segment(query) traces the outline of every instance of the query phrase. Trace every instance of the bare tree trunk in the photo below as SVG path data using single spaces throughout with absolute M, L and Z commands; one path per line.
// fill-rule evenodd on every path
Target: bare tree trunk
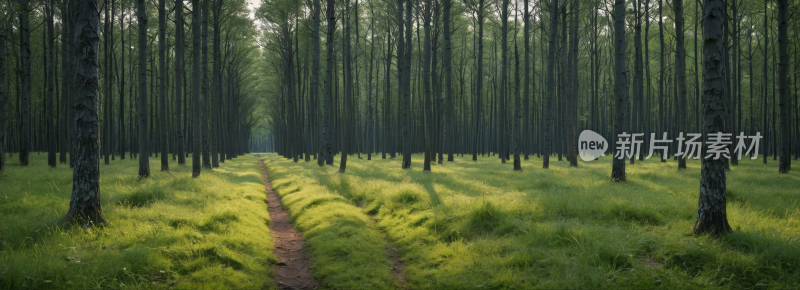
M 150 139 L 147 116 L 148 117 L 147 99 L 148 97 L 147 84 L 147 68 L 146 63 L 148 47 L 147 46 L 147 29 L 148 17 L 146 13 L 145 0 L 137 0 L 137 14 L 139 30 L 138 39 L 139 59 L 138 76 L 139 88 L 139 111 L 138 109 L 139 121 L 139 173 L 139 177 L 150 177 L 149 154 Z
M 511 131 L 512 138 L 513 164 L 514 170 L 521 170 L 520 149 L 520 116 L 521 106 L 520 89 L 521 91 L 519 68 L 519 58 L 518 47 L 516 41 L 516 30 L 517 25 L 515 25 L 514 49 L 515 63 L 514 73 L 515 75 L 515 93 L 514 110 L 512 116 L 512 133 Z M 526 38 L 525 42 L 527 42 Z
M 616 113 L 614 125 L 614 131 L 615 137 L 625 132 L 627 125 L 627 79 L 627 75 L 625 61 L 626 46 L 625 35 L 625 0 L 615 0 L 614 9 L 614 42 L 615 52 L 614 59 L 615 81 L 615 99 Z M 611 179 L 616 182 L 626 182 L 625 161 L 624 153 L 620 158 L 612 157 L 613 161 Z
M 679 132 L 688 133 L 688 113 L 685 81 L 685 65 L 684 28 L 683 5 L 683 0 L 674 0 L 674 7 L 676 31 L 676 58 L 675 62 L 677 83 L 678 115 L 678 128 Z M 678 157 L 678 170 L 686 169 L 686 165 L 685 152 L 684 155 Z
M 202 139 L 201 120 L 201 105 L 202 101 L 201 88 L 202 77 L 201 66 L 201 15 L 200 0 L 192 0 L 192 38 L 193 42 L 192 65 L 193 70 L 192 75 L 193 96 L 192 107 L 192 137 L 193 141 L 192 146 L 192 165 L 193 177 L 198 177 L 201 173 L 201 153 L 203 145 Z
M 724 11 L 724 5 L 722 0 L 704 0 L 703 35 L 703 52 L 702 59 L 704 80 L 703 84 L 704 112 L 705 119 L 703 135 L 724 132 L 725 126 L 725 120 L 727 116 L 723 90 L 725 73 L 724 51 L 722 29 L 722 24 L 725 20 Z M 726 161 L 721 158 L 716 159 L 707 159 L 702 162 L 698 214 L 697 220 L 692 228 L 695 233 L 723 234 L 732 231 L 727 221 L 726 204 Z
M 6 38 L 5 31 L 2 31 L 0 37 L 0 171 L 3 171 L 6 162 L 4 149 L 5 149 L 7 143 L 8 133 L 6 129 L 7 119 L 7 114 L 6 109 L 7 103 L 6 86 L 5 88 L 6 80 Z
M 551 14 L 551 20 L 548 56 L 548 62 L 547 91 L 546 102 L 544 110 L 545 114 L 543 141 L 544 141 L 543 160 L 543 169 L 549 169 L 549 161 L 552 150 L 553 143 L 551 134 L 553 114 L 552 110 L 553 96 L 556 90 L 556 76 L 555 71 L 556 53 L 556 42 L 558 26 L 558 0 L 552 0 L 552 4 L 550 8 Z M 616 0 L 620 2 L 625 0 Z
M 789 104 L 788 77 L 789 58 L 787 50 L 788 44 L 788 27 L 787 10 L 789 9 L 787 0 L 778 0 L 778 51 L 779 57 L 778 88 L 781 123 L 780 121 L 781 146 L 780 150 L 779 173 L 789 173 L 791 164 L 791 147 L 790 142 L 791 138 L 790 129 L 790 125 L 791 119 L 789 113 L 790 102 Z
M 201 88 L 201 113 L 202 147 L 202 166 L 207 169 L 211 169 L 210 152 L 210 142 L 208 113 L 209 109 L 208 76 L 208 21 L 208 4 L 209 0 L 202 0 L 202 3 L 200 9 L 202 19 L 201 22 L 201 51 L 192 53 L 201 53 L 201 71 L 202 75 Z
M 175 64 L 175 68 L 176 112 L 180 112 L 183 106 L 182 102 L 184 98 L 183 85 L 184 53 L 184 41 L 183 0 L 175 0 Z M 180 113 L 175 116 L 177 120 L 176 126 L 177 154 L 178 164 L 186 164 L 185 155 L 186 143 L 184 137 L 184 124 Z
M 46 23 L 47 25 L 47 61 L 46 86 L 47 90 L 46 94 L 47 102 L 46 122 L 45 123 L 47 127 L 48 163 L 52 167 L 56 167 L 57 162 L 56 157 L 57 146 L 56 141 L 56 129 L 54 114 L 54 101 L 53 97 L 54 91 L 55 65 L 54 58 L 55 54 L 53 18 L 53 2 L 50 0 L 45 4 L 47 17 Z
M 29 13 L 29 4 L 27 0 L 17 0 L 22 7 L 19 11 L 19 25 L 22 69 L 22 87 L 20 91 L 20 106 L 19 151 L 19 159 L 22 166 L 27 166 L 29 162 L 29 155 L 31 148 L 31 101 L 30 97 L 31 75 L 31 71 L 30 67 L 31 63 L 29 20 L 28 11 Z
M 405 22 L 404 23 L 402 11 L 398 13 L 400 27 L 400 31 L 398 45 L 398 66 L 402 65 L 404 68 L 398 68 L 398 75 L 402 74 L 399 85 L 403 86 L 400 90 L 403 96 L 401 101 L 402 111 L 402 126 L 403 130 L 402 135 L 403 142 L 402 147 L 403 156 L 401 169 L 411 169 L 411 148 L 412 144 L 411 140 L 410 103 L 410 84 L 411 52 L 412 29 L 411 28 L 412 19 L 411 10 L 412 3 L 408 0 L 406 4 Z M 403 9 L 402 0 L 398 0 L 398 9 Z M 403 41 L 403 24 L 405 24 L 405 39 L 407 43 Z
M 81 128 L 75 131 L 74 149 L 75 157 L 73 176 L 73 186 L 68 213 L 60 220 L 61 224 L 74 222 L 84 226 L 89 226 L 106 223 L 106 219 L 102 210 L 100 195 L 100 153 L 98 101 L 98 82 L 99 28 L 100 17 L 97 0 L 74 1 L 75 31 L 74 38 L 76 47 L 74 51 L 77 65 L 75 72 L 74 111 L 73 128 Z
M 432 103 L 431 78 L 436 76 L 431 76 L 430 65 L 431 67 L 431 29 L 430 24 L 431 18 L 431 6 L 435 4 L 431 2 L 426 2 L 423 14 L 424 42 L 423 51 L 424 62 L 422 70 L 425 118 L 425 128 L 424 132 L 425 136 L 425 147 L 423 171 L 431 171 L 430 161 L 435 157 L 433 150 L 433 129 L 435 122 L 433 119 L 432 108 Z
M 335 14 L 334 0 L 327 0 L 327 7 L 326 16 L 328 24 L 327 26 L 326 49 L 326 72 L 324 88 L 322 93 L 324 105 L 323 125 L 321 150 L 323 151 L 320 156 L 320 160 L 324 158 L 327 165 L 333 165 L 333 145 L 331 141 L 332 112 L 334 109 L 331 102 L 332 86 L 332 79 L 334 59 L 334 47 L 335 25 L 336 21 Z
M 166 65 L 166 19 L 165 4 L 166 0 L 159 0 L 158 6 L 159 22 L 159 64 L 160 80 L 159 78 L 160 112 L 159 130 L 161 136 L 160 140 L 161 154 L 161 171 L 169 171 L 168 146 L 168 132 L 166 110 L 166 94 L 167 90 Z
M 452 87 L 452 55 L 450 23 L 451 0 L 443 0 L 443 7 L 444 5 L 443 16 L 444 52 L 443 62 L 444 70 L 444 91 L 445 103 L 443 111 L 445 116 L 442 136 L 443 140 L 442 145 L 442 152 L 447 154 L 447 161 L 454 161 L 453 150 L 455 147 L 455 121 L 454 116 L 455 112 L 452 100 L 453 96 Z

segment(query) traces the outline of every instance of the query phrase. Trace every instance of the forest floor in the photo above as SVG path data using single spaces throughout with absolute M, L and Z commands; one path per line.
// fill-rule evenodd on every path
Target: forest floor
M 115 160 L 109 165 L 101 165 L 101 198 L 104 212 L 109 223 L 101 228 L 76 228 L 64 230 L 56 226 L 56 221 L 67 212 L 72 185 L 72 168 L 60 164 L 54 169 L 47 166 L 46 155 L 33 153 L 29 167 L 20 167 L 16 154 L 10 161 L 5 172 L 0 173 L 0 289 L 262 289 L 272 287 L 272 264 L 277 263 L 268 226 L 270 219 L 267 209 L 264 187 L 256 155 L 246 155 L 227 161 L 212 171 L 204 170 L 199 178 L 191 178 L 191 159 L 187 158 L 189 164 L 180 166 L 170 159 L 170 173 L 160 172 L 160 158 L 150 158 L 151 178 L 138 181 L 138 159 Z
M 511 162 L 502 165 L 496 157 L 481 157 L 474 163 L 468 155 L 442 165 L 432 164 L 433 172 L 422 172 L 422 155 L 413 155 L 412 170 L 400 170 L 400 159 L 350 158 L 345 175 L 338 173 L 338 155 L 333 166 L 318 167 L 315 161 L 295 163 L 273 153 L 245 155 L 226 162 L 212 172 L 206 171 L 197 179 L 191 178 L 191 168 L 171 162 L 171 173 L 160 172 L 160 159 L 150 158 L 152 178 L 139 181 L 137 175 L 138 160 L 117 160 L 101 167 L 101 193 L 105 215 L 111 223 L 102 228 L 61 229 L 54 224 L 68 209 L 72 172 L 68 166 L 46 167 L 46 155 L 33 155 L 30 167 L 21 167 L 14 157 L 0 176 L 0 289 L 259 289 L 276 287 L 275 276 L 280 266 L 269 227 L 275 204 L 267 202 L 259 160 L 263 160 L 268 178 L 295 228 L 301 232 L 315 282 L 320 289 L 543 289 L 652 288 L 675 289 L 718 288 L 749 289 L 756 288 L 791 289 L 800 287 L 800 169 L 779 176 L 776 161 L 744 160 L 728 174 L 728 218 L 735 232 L 720 238 L 693 235 L 690 229 L 696 217 L 700 164 L 691 160 L 687 170 L 678 171 L 676 161 L 659 162 L 657 158 L 627 166 L 628 183 L 609 183 L 610 158 L 580 163 L 577 169 L 552 157 L 550 170 L 542 170 L 539 157 L 523 162 L 523 171 L 514 173 Z
M 607 157 L 591 162 L 580 162 L 578 168 L 569 168 L 567 162 L 551 158 L 550 170 L 541 170 L 541 159 L 533 157 L 523 163 L 523 171 L 513 172 L 511 162 L 502 165 L 497 157 L 481 157 L 474 163 L 468 155 L 442 165 L 432 164 L 432 172 L 422 172 L 422 155 L 413 155 L 412 170 L 400 170 L 400 158 L 383 160 L 377 155 L 370 161 L 351 156 L 345 174 L 338 173 L 340 155 L 335 157 L 334 166 L 319 167 L 315 161 L 295 163 L 273 153 L 262 155 L 273 187 L 280 196 L 297 229 L 303 232 L 314 263 L 311 271 L 323 289 L 399 288 L 404 286 L 392 274 L 393 267 L 385 248 L 398 247 L 408 289 L 568 289 L 630 288 L 695 289 L 699 288 L 746 289 L 797 289 L 800 283 L 800 169 L 781 175 L 777 173 L 777 162 L 770 157 L 767 166 L 760 160 L 743 160 L 728 173 L 728 219 L 735 232 L 720 238 L 694 235 L 690 229 L 696 218 L 701 162 L 690 159 L 687 170 L 677 171 L 677 161 L 659 162 L 658 157 L 626 166 L 628 183 L 609 182 L 611 159 Z

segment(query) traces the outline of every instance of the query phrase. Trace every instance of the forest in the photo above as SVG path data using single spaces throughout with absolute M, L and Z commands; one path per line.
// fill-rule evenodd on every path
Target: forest
M 790 169 L 800 154 L 800 0 L 61 0 L 0 0 L 0 269 L 0 289 L 436 289 L 753 288 L 786 289 L 800 286 L 800 171 Z

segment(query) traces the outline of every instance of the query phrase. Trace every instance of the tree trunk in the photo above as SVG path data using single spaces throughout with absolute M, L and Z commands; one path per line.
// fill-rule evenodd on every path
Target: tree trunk
M 336 22 L 335 15 L 335 0 L 327 0 L 327 8 L 326 15 L 327 21 L 326 52 L 326 72 L 324 88 L 322 94 L 324 105 L 323 125 L 321 150 L 320 159 L 325 159 L 326 165 L 333 165 L 333 145 L 331 141 L 331 133 L 333 104 L 331 103 L 332 85 L 332 81 L 334 58 L 334 46 L 335 26 Z
M 778 88 L 780 112 L 780 116 L 781 120 L 780 125 L 781 143 L 780 150 L 779 173 L 787 173 L 790 171 L 791 159 L 791 151 L 790 142 L 791 138 L 790 131 L 790 120 L 789 109 L 790 105 L 789 101 L 788 78 L 789 57 L 787 52 L 788 42 L 788 27 L 787 10 L 789 9 L 787 0 L 778 0 L 778 51 L 779 57 Z
M 175 73 L 176 111 L 176 126 L 177 154 L 178 164 L 182 165 L 186 163 L 185 156 L 186 143 L 184 137 L 184 123 L 179 112 L 184 108 L 182 102 L 184 98 L 183 85 L 184 55 L 184 39 L 183 0 L 175 0 Z
M 31 148 L 31 101 L 30 97 L 31 75 L 31 62 L 29 20 L 29 4 L 27 0 L 17 0 L 22 7 L 19 11 L 19 24 L 22 71 L 22 87 L 20 91 L 20 112 L 19 116 L 20 120 L 19 137 L 19 159 L 22 166 L 27 166 L 29 162 L 29 155 Z
M 147 98 L 148 100 L 147 81 L 147 68 L 146 63 L 148 47 L 147 46 L 147 29 L 148 17 L 146 13 L 145 0 L 137 0 L 137 14 L 139 30 L 138 39 L 139 59 L 138 76 L 139 90 L 139 108 L 138 112 L 139 118 L 139 177 L 150 177 L 149 156 L 150 136 L 147 119 L 148 115 Z
M 9 132 L 7 132 L 7 116 L 6 107 L 7 103 L 6 86 L 6 36 L 4 30 L 0 36 L 0 171 L 4 171 L 5 161 L 5 149 Z
M 74 149 L 75 157 L 73 176 L 73 186 L 68 213 L 61 219 L 61 224 L 73 222 L 85 226 L 89 226 L 106 223 L 106 219 L 102 210 L 100 195 L 100 153 L 98 101 L 98 81 L 99 29 L 100 18 L 97 0 L 74 1 L 75 29 L 75 55 L 77 66 L 75 71 L 74 102 L 75 117 L 72 124 L 75 129 Z
M 425 117 L 425 128 L 424 132 L 425 136 L 425 149 L 423 171 L 431 171 L 430 161 L 435 157 L 433 150 L 433 129 L 435 122 L 433 119 L 432 108 L 432 102 L 431 79 L 432 77 L 430 68 L 431 66 L 431 29 L 430 25 L 431 17 L 431 6 L 434 3 L 428 2 L 423 5 L 425 5 L 423 18 L 424 40 L 423 53 L 424 61 L 422 70 Z
M 160 77 L 159 82 L 160 108 L 159 129 L 161 137 L 160 139 L 161 155 L 161 171 L 169 171 L 168 146 L 168 132 L 166 112 L 166 94 L 167 90 L 166 65 L 166 19 L 165 4 L 166 0 L 159 0 L 158 6 L 159 22 L 159 67 Z
M 678 128 L 679 132 L 688 133 L 688 113 L 685 81 L 685 56 L 684 37 L 683 0 L 675 0 L 673 7 L 674 7 L 676 31 L 676 58 L 675 63 L 677 84 L 678 114 Z M 686 153 L 684 151 L 684 155 L 678 157 L 678 170 L 686 169 L 686 161 L 685 157 Z
M 201 173 L 201 153 L 203 145 L 202 139 L 201 120 L 201 105 L 202 101 L 201 88 L 202 77 L 201 66 L 201 15 L 200 0 L 192 0 L 192 38 L 193 42 L 192 65 L 192 92 L 193 96 L 192 105 L 192 161 L 192 177 L 198 177 Z
M 54 112 L 54 101 L 53 97 L 54 91 L 55 65 L 54 58 L 55 54 L 53 18 L 53 2 L 50 0 L 45 4 L 47 17 L 46 23 L 47 25 L 47 61 L 46 86 L 47 90 L 46 95 L 47 101 L 46 124 L 47 128 L 46 132 L 47 136 L 48 156 L 48 163 L 52 168 L 57 166 L 56 155 L 57 147 L 55 130 L 57 130 L 55 123 Z M 2 125 L 0 128 L 4 128 Z
M 703 85 L 704 111 L 705 121 L 703 134 L 707 135 L 725 131 L 725 120 L 727 116 L 723 90 L 725 73 L 724 51 L 722 31 L 722 24 L 725 20 L 724 11 L 724 5 L 722 0 L 704 0 L 703 35 L 703 51 L 702 60 L 704 81 Z M 720 234 L 732 231 L 727 221 L 726 204 L 726 180 L 725 159 L 718 159 L 707 159 L 702 162 L 698 214 L 697 220 L 692 228 L 694 232 L 701 233 Z
M 615 42 L 614 46 L 615 50 L 614 60 L 615 80 L 615 101 L 616 113 L 614 125 L 614 137 L 618 136 L 626 131 L 627 119 L 627 75 L 625 61 L 626 46 L 625 35 L 625 0 L 615 0 L 614 11 L 614 38 Z M 616 182 L 622 182 L 626 181 L 625 163 L 625 157 L 622 153 L 620 157 L 612 157 L 613 161 L 611 179 Z
M 549 169 L 549 164 L 550 154 L 552 153 L 553 139 L 550 135 L 553 124 L 553 115 L 552 108 L 553 96 L 556 90 L 556 75 L 555 71 L 556 53 L 556 42 L 558 26 L 558 0 L 552 0 L 552 4 L 550 8 L 551 12 L 551 20 L 548 55 L 548 64 L 547 91 L 546 102 L 544 110 L 545 114 L 543 141 L 544 141 L 543 160 L 543 169 Z M 624 0 L 616 0 L 620 1 L 624 2 Z M 623 3 L 619 5 L 625 5 Z

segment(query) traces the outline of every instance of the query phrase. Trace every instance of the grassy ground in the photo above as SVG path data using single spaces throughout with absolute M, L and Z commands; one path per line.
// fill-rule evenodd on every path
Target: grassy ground
M 765 166 L 759 161 L 744 160 L 728 174 L 728 218 L 735 232 L 722 238 L 692 235 L 690 229 L 696 217 L 700 170 L 699 161 L 689 161 L 687 170 L 678 171 L 676 161 L 661 162 L 656 158 L 627 167 L 628 183 L 609 183 L 611 166 L 609 157 L 593 162 L 581 162 L 579 168 L 567 168 L 567 162 L 552 161 L 550 170 L 541 170 L 541 158 L 523 162 L 523 172 L 513 172 L 511 163 L 503 164 L 495 157 L 483 157 L 476 163 L 465 157 L 433 167 L 433 173 L 422 173 L 422 155 L 413 155 L 412 170 L 400 170 L 400 159 L 367 161 L 350 157 L 346 174 L 337 173 L 339 156 L 333 167 L 319 168 L 315 162 L 294 162 L 270 153 L 264 161 L 272 182 L 299 229 L 305 231 L 307 241 L 315 256 L 314 275 L 329 287 L 340 288 L 355 280 L 388 283 L 387 260 L 377 247 L 383 246 L 378 235 L 385 234 L 400 247 L 410 288 L 444 289 L 575 288 L 657 288 L 680 289 L 715 288 L 754 289 L 797 289 L 800 285 L 800 169 L 795 168 L 790 174 L 778 175 L 776 160 Z M 374 216 L 377 222 L 370 221 L 364 213 Z
M 190 165 L 180 166 L 171 161 L 171 173 L 160 172 L 160 159 L 151 158 L 150 163 L 153 178 L 137 181 L 138 160 L 117 160 L 108 165 L 101 165 L 101 197 L 105 214 L 110 223 L 104 228 L 62 230 L 54 225 L 56 220 L 67 212 L 71 187 L 72 169 L 60 164 L 55 170 L 46 165 L 46 155 L 33 154 L 30 166 L 21 168 L 15 156 L 0 177 L 0 289 L 159 289 L 163 288 L 186 289 L 260 289 L 273 287 L 267 265 L 276 262 L 267 225 L 269 218 L 266 208 L 264 189 L 256 156 L 248 155 L 224 163 L 212 173 L 204 170 L 200 178 L 192 179 Z

